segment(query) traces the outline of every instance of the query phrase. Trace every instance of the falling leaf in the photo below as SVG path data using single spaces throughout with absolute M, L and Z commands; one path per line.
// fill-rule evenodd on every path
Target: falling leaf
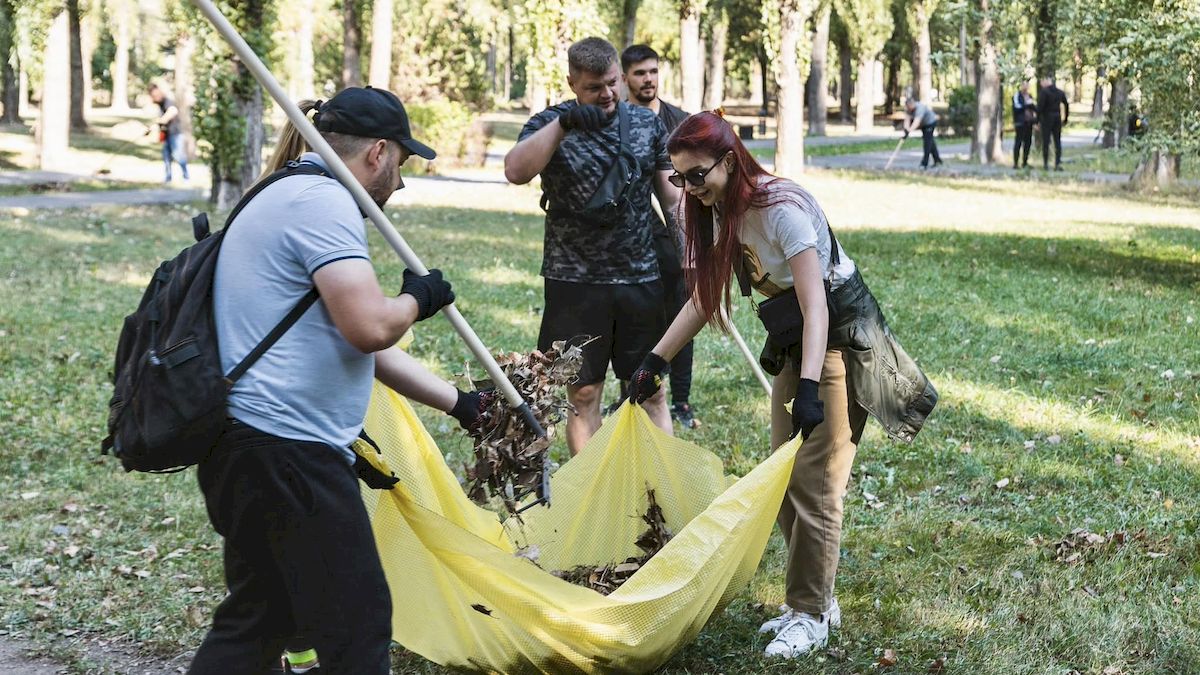
M 492 611 L 486 607 L 480 604 L 472 604 L 471 607 L 476 611 L 487 616 L 492 616 Z
M 894 650 L 889 648 L 884 650 L 882 655 L 877 660 L 878 665 L 883 668 L 888 668 L 896 666 L 898 662 L 897 654 Z

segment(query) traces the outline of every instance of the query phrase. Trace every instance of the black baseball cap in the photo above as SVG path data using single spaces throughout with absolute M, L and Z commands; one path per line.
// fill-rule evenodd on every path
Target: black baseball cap
M 369 87 L 354 87 L 346 88 L 324 103 L 319 102 L 314 121 L 318 130 L 371 138 L 382 138 L 396 141 L 414 154 L 426 160 L 436 159 L 436 152 L 426 145 L 412 138 L 409 119 L 404 107 L 396 95 L 386 90 Z

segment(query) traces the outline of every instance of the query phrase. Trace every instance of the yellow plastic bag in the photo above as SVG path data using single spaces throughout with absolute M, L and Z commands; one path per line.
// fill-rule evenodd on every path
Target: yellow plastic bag
M 786 444 L 743 478 L 730 484 L 716 456 L 692 444 L 660 433 L 641 408 L 627 404 L 609 419 L 580 455 L 565 464 L 551 479 L 553 506 L 526 511 L 523 525 L 512 519 L 506 524 L 469 500 L 406 400 L 377 383 L 365 428 L 382 449 L 386 463 L 402 479 L 392 491 L 363 490 L 394 601 L 394 640 L 438 664 L 492 673 L 624 673 L 653 671 L 697 635 L 708 619 L 748 583 L 762 555 L 785 490 L 799 440 Z M 675 537 L 621 587 L 608 596 L 560 580 L 547 571 L 614 562 L 639 553 L 634 542 L 646 527 L 641 518 L 648 506 L 646 487 L 652 488 Z M 528 544 L 539 547 L 538 565 L 513 553 Z

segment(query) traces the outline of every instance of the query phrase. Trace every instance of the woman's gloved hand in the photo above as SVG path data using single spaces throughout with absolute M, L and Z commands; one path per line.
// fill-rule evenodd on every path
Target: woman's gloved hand
M 631 377 L 628 392 L 629 398 L 639 405 L 652 397 L 660 390 L 662 383 L 662 373 L 668 368 L 668 362 L 654 352 L 649 352 L 643 360 L 641 364 Z
M 796 394 L 793 400 L 791 412 L 793 429 L 791 439 L 799 434 L 803 439 L 807 439 L 815 428 L 824 421 L 824 413 L 823 402 L 818 398 L 819 384 L 813 380 L 802 378 L 799 382 Z

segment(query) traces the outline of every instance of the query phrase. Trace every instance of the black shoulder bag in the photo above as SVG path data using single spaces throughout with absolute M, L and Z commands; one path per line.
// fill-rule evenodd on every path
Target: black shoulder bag
M 602 227 L 626 226 L 629 214 L 629 198 L 635 182 L 642 176 L 642 169 L 629 144 L 629 130 L 630 122 L 627 104 L 619 101 L 618 108 L 619 145 L 613 163 L 606 172 L 591 196 L 581 209 L 573 212 L 567 208 L 550 204 L 549 195 L 543 192 L 540 205 L 547 213 L 570 214 L 589 224 Z

